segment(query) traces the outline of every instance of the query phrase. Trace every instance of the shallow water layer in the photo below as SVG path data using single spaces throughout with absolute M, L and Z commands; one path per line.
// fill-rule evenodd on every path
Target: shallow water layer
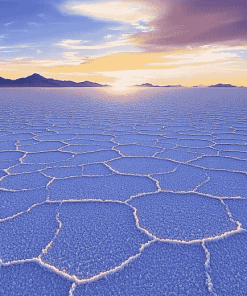
M 245 251 L 246 247 L 247 163 L 247 93 L 245 89 L 188 89 L 136 89 L 132 88 L 125 92 L 118 92 L 111 88 L 106 89 L 47 89 L 32 88 L 10 89 L 0 89 L 0 282 L 3 295 L 203 295 L 246 295 Z

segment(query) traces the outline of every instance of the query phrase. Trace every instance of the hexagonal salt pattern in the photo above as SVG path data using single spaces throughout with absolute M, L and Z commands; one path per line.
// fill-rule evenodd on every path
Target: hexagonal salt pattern
M 0 89 L 0 295 L 42 295 L 46 296 L 117 295 L 188 295 L 192 296 L 227 295 L 245 296 L 246 292 L 247 178 L 247 138 L 246 91 L 242 89 L 202 89 L 174 88 L 137 89 L 127 95 L 112 93 L 110 89 L 27 89 Z

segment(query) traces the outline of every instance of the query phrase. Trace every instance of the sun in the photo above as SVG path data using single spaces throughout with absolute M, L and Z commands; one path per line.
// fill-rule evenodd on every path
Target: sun
M 130 87 L 124 83 L 120 81 L 118 82 L 116 82 L 116 83 L 112 85 L 115 91 L 124 91 L 128 89 Z

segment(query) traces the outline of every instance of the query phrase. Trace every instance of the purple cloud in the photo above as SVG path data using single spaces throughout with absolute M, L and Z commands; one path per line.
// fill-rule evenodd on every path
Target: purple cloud
M 247 44 L 247 0 L 183 0 L 162 0 L 136 0 L 136 2 L 155 6 L 158 12 L 155 19 L 147 25 L 154 29 L 149 32 L 136 33 L 133 37 L 134 42 L 148 50 L 164 50 L 165 48 L 176 47 L 196 46 L 210 44 L 219 44 L 240 45 Z

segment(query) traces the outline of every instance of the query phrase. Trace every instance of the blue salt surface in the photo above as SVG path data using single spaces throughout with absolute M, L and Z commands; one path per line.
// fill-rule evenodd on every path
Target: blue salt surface
M 24 156 L 24 153 L 20 152 L 11 151 L 11 152 L 6 151 L 4 152 L 0 152 L 0 161 L 18 160 Z
M 247 154 L 246 152 L 230 151 L 220 151 L 220 155 L 223 156 L 236 158 L 244 160 L 247 160 Z
M 138 295 L 142 296 L 147 295 L 180 295 L 203 296 L 209 295 L 205 283 L 205 273 L 204 268 L 205 254 L 202 248 L 199 244 L 187 245 L 182 245 L 174 243 L 162 243 L 158 242 L 152 244 L 142 252 L 141 256 L 131 262 L 124 268 L 117 272 L 100 279 L 96 282 L 85 284 L 78 286 L 75 292 L 74 296 L 91 295 L 100 296 L 104 295 L 106 296 L 117 295 L 121 296 Z
M 8 132 L 3 130 L 0 128 L 0 137 L 3 135 L 8 135 L 9 133 Z
M 72 167 L 61 167 L 63 166 L 59 167 L 48 168 L 44 170 L 41 172 L 50 177 L 61 178 L 66 178 L 70 177 L 81 176 L 82 174 L 82 167 L 78 166 Z
M 61 127 L 53 127 L 49 129 L 49 130 L 61 133 L 68 134 L 79 134 L 84 132 L 82 131 L 86 131 L 90 129 L 88 129 L 77 127 L 73 127 L 67 128 L 66 124 L 63 128 L 63 126 Z
M 123 132 L 128 131 L 135 131 L 133 128 L 133 126 L 124 125 L 121 125 L 117 126 L 113 126 L 112 125 L 111 130 L 116 131 L 125 131 Z
M 52 247 L 44 255 L 48 256 L 53 247 L 65 254 L 63 258 L 54 250 L 53 257 L 54 269 L 43 264 L 37 265 L 44 278 L 31 274 L 25 269 L 17 270 L 1 265 L 0 272 L 7 274 L 4 295 L 76 295 L 189 295 L 208 295 L 207 271 L 210 275 L 216 295 L 246 295 L 244 262 L 244 254 L 234 250 L 241 238 L 236 238 L 237 244 L 230 242 L 228 258 L 234 274 L 228 274 L 228 264 L 224 265 L 222 273 L 220 257 L 215 256 L 208 261 L 210 254 L 195 242 L 187 244 L 170 242 L 175 237 L 202 237 L 232 229 L 236 232 L 237 223 L 231 223 L 231 216 L 246 228 L 245 209 L 245 200 L 231 199 L 233 195 L 246 197 L 246 173 L 223 171 L 231 168 L 245 167 L 247 142 L 246 93 L 245 89 L 211 89 L 165 88 L 137 89 L 127 95 L 113 93 L 107 88 L 87 89 L 28 89 L 0 89 L 0 171 L 7 169 L 10 174 L 33 172 L 44 169 L 54 176 L 67 178 L 52 181 L 49 186 L 59 200 L 64 198 L 61 208 L 68 212 L 69 223 L 61 213 L 61 224 L 57 215 L 60 202 L 47 200 L 50 196 L 48 189 L 16 191 L 0 191 L 0 225 L 6 227 L 11 220 L 14 226 L 2 236 L 6 237 L 10 234 L 9 243 L 16 247 L 6 247 L 6 256 L 38 256 L 49 242 Z M 69 153 L 46 151 L 63 146 L 72 145 L 90 145 L 111 148 L 122 144 L 132 147 L 147 146 L 149 153 L 153 149 L 164 149 L 164 155 L 172 154 L 171 161 L 155 157 L 123 157 L 116 151 L 109 151 Z M 61 282 L 49 282 L 49 288 L 45 285 L 54 275 L 57 279 L 55 268 L 65 266 L 64 275 L 74 270 L 78 277 L 103 270 L 121 263 L 134 254 L 135 258 L 116 272 L 111 271 L 103 278 L 97 278 L 89 284 L 78 285 L 74 291 L 64 287 L 66 279 L 60 276 Z M 169 193 L 174 199 L 160 198 L 158 205 L 149 200 L 135 210 L 123 202 L 128 199 L 130 203 L 140 198 L 128 198 L 141 187 L 144 200 L 158 189 L 152 175 L 159 178 L 161 187 L 168 191 L 181 190 L 192 190 L 195 185 L 208 195 L 228 197 L 222 201 L 198 194 L 180 195 Z M 148 236 L 137 227 L 139 222 L 160 234 L 166 233 L 167 243 L 154 242 L 140 250 L 141 243 L 136 241 L 140 232 L 148 240 Z M 202 168 L 196 166 L 188 160 L 188 166 L 181 165 L 193 152 L 202 155 L 220 155 L 223 162 L 211 158 L 210 168 L 205 169 L 209 177 L 207 182 L 198 183 L 207 177 Z M 84 191 L 94 198 L 101 194 L 103 198 L 120 199 L 113 202 L 89 202 L 84 200 L 76 201 L 75 209 L 69 208 L 68 196 L 81 196 Z M 40 204 L 57 205 L 57 211 L 50 215 L 44 211 L 38 215 L 34 211 L 40 208 Z M 21 186 L 23 176 L 16 175 L 18 180 L 10 178 L 13 186 Z M 24 182 L 30 187 L 40 181 L 31 179 Z M 85 213 L 81 216 L 81 207 L 93 204 Z M 143 176 L 136 180 L 134 174 L 150 174 L 151 179 Z M 18 150 L 19 147 L 29 149 L 26 156 Z M 109 164 L 113 168 L 119 166 L 120 174 L 109 169 Z M 222 241 L 228 242 L 230 235 L 222 234 Z M 220 268 L 215 268 L 212 276 L 210 266 L 217 263 Z M 44 226 L 41 231 L 36 227 L 41 219 Z M 223 292 L 216 287 L 221 278 Z M 30 153 L 32 148 L 47 152 Z M 124 209 L 121 216 L 116 209 L 120 206 Z M 85 177 L 72 177 L 79 171 Z M 28 259 L 22 266 L 33 266 Z M 107 206 L 103 211 L 99 210 L 99 204 Z M 216 242 L 218 238 L 210 237 L 211 243 Z M 223 284 L 231 279 L 231 287 Z M 22 216 L 27 222 L 18 222 Z M 224 246 L 218 250 L 223 255 Z M 104 254 L 106 244 L 109 252 Z M 40 289 L 39 278 L 43 279 Z M 170 164 L 173 170 L 166 170 Z M 129 241 L 134 243 L 125 247 Z M 37 238 L 38 232 L 43 238 Z M 85 252 L 79 248 L 82 244 Z M 36 290 L 32 282 L 38 285 Z M 75 180 L 91 180 L 81 182 Z
M 247 172 L 247 162 L 245 161 L 235 159 L 227 157 L 213 156 L 204 156 L 201 158 L 190 162 L 190 164 L 191 164 L 209 169 L 218 169 L 229 170 L 234 171 Z
M 171 171 L 175 169 L 178 165 L 179 164 L 168 160 L 154 158 L 148 157 L 127 157 L 111 161 L 107 163 L 115 170 L 121 173 L 134 174 L 146 175 L 154 173 L 162 173 Z
M 177 144 L 178 140 L 177 138 L 166 138 L 164 139 L 159 139 L 157 145 L 158 146 L 164 148 L 172 148 Z
M 243 225 L 241 226 L 247 230 L 247 214 L 246 216 L 247 210 L 247 199 L 225 199 L 224 202 L 227 205 L 232 216 L 235 221 L 238 221 Z
M 113 174 L 113 173 L 108 167 L 101 163 L 97 164 L 93 164 L 85 165 L 83 168 L 83 175 L 100 175 L 104 176 Z
M 10 174 L 23 173 L 29 172 L 29 173 L 38 171 L 43 169 L 47 166 L 46 165 L 38 164 L 19 164 L 15 166 L 14 166 L 8 170 Z
M 3 191 L 2 189 L 0 192 L 0 219 L 4 219 L 5 218 L 10 217 L 16 214 L 27 210 L 32 206 L 35 204 L 41 203 L 45 201 L 48 197 L 48 193 L 47 189 L 43 188 L 42 189 L 30 190 L 23 191 L 17 192 Z
M 5 171 L 1 170 L 0 171 L 0 179 L 4 176 L 8 175 L 7 174 Z
M 185 135 L 183 132 L 183 134 L 179 136 L 179 141 L 187 139 L 188 140 L 207 140 L 211 141 L 214 140 L 215 137 L 213 135 L 201 134 L 203 133 L 195 135 L 194 135 L 192 131 L 191 134 L 188 132 Z
M 64 146 L 65 145 L 61 142 L 54 141 L 50 142 L 52 141 L 45 142 L 45 141 L 33 145 L 29 145 L 19 146 L 19 150 L 21 151 L 28 152 L 42 152 L 51 151 L 55 151 Z
M 235 229 L 237 226 L 230 221 L 225 208 L 219 200 L 196 194 L 185 194 L 163 193 L 150 194 L 135 198 L 128 202 L 137 209 L 137 215 L 139 218 L 140 226 L 146 229 L 151 233 L 160 238 L 169 239 L 176 239 L 188 241 L 218 235 L 227 231 Z
M 0 169 L 7 169 L 20 163 L 18 160 L 12 160 L 8 161 L 0 161 Z
M 243 144 L 247 144 L 247 140 L 239 139 L 215 139 L 214 142 L 216 142 L 218 144 L 241 144 L 239 145 Z
M 36 134 L 35 138 L 38 136 L 47 136 L 58 135 L 58 134 L 52 131 L 46 131 L 42 132 L 35 132 L 35 136 Z
M 149 140 L 147 141 L 155 140 L 160 138 L 162 137 L 150 135 L 138 134 L 132 135 L 134 134 L 127 134 L 123 135 L 121 134 L 120 136 L 116 136 L 113 141 L 119 144 L 133 144 L 139 141 L 144 141 Z
M 46 164 L 58 162 L 62 162 L 70 159 L 73 155 L 71 153 L 65 152 L 55 151 L 53 152 L 46 152 L 32 153 L 28 153 L 23 160 L 23 163 Z
M 176 143 L 181 146 L 192 147 L 196 148 L 197 147 L 208 147 L 213 145 L 213 142 L 205 140 L 191 139 L 178 139 L 180 140 Z
M 242 173 L 236 173 L 224 171 L 213 171 L 207 170 L 207 173 L 210 179 L 209 181 L 197 189 L 198 192 L 200 192 L 216 196 L 223 197 L 235 197 L 239 196 L 243 197 L 247 197 L 247 178 L 246 174 Z
M 30 263 L 15 264 L 8 266 L 2 266 L 0 269 L 0 281 L 1 291 L 2 295 L 21 296 L 27 295 L 38 296 L 68 296 L 72 283 L 66 279 L 40 266 L 39 264 L 30 262 Z
M 76 136 L 76 139 L 85 139 L 92 140 L 105 141 L 109 141 L 114 137 L 110 135 L 96 134 L 80 134 Z
M 76 134 L 80 135 L 81 134 L 92 134 L 96 133 L 96 134 L 100 133 L 104 131 L 103 128 L 101 131 L 101 129 L 85 128 L 81 128 L 75 127 L 73 128 L 68 129 L 64 128 L 61 128 L 59 132 L 60 133 Z
M 225 139 L 235 140 L 233 139 L 240 140 L 245 139 L 246 141 L 247 137 L 247 135 L 245 138 L 243 135 L 236 133 L 229 133 L 217 134 L 216 132 L 215 136 L 219 139 L 216 140 L 222 139 L 226 140 Z
M 13 141 L 0 141 L 0 151 L 8 151 L 12 150 L 12 151 L 16 150 L 16 146 L 15 143 L 17 142 Z
M 176 147 L 168 148 L 164 149 L 164 151 L 169 150 L 167 151 L 172 150 L 180 152 L 186 152 L 193 153 L 190 151 L 190 147 L 180 146 L 174 146 Z
M 75 153 L 80 153 L 91 152 L 103 150 L 109 150 L 109 148 L 108 146 L 100 145 L 71 145 L 64 147 L 60 150 L 63 151 Z
M 195 189 L 195 187 L 201 184 L 207 180 L 207 176 L 204 171 L 203 169 L 187 165 L 182 165 L 181 163 L 175 171 L 170 173 L 153 175 L 154 178 L 159 181 L 160 186 L 163 190 L 178 191 L 191 191 Z
M 63 124 L 61 124 L 58 126 L 49 127 L 49 131 L 51 132 L 58 133 L 61 131 L 63 132 L 66 128 L 66 130 L 70 129 L 70 125 L 67 123 L 66 125 L 65 121 Z
M 135 128 L 136 130 L 145 131 L 156 131 L 160 129 L 161 128 L 157 125 L 148 125 L 143 124 L 139 125 L 136 125 Z
M 76 138 L 72 140 L 67 140 L 63 142 L 67 142 L 65 143 L 72 145 L 91 145 L 96 144 L 100 141 L 91 140 L 83 139 L 78 139 Z M 114 143 L 108 142 L 112 144 Z M 104 142 L 106 142 L 105 140 Z
M 107 130 L 103 133 L 105 135 L 112 136 L 112 139 L 114 136 L 114 139 L 119 136 L 124 136 L 125 138 L 125 133 L 124 135 L 122 131 L 118 131 L 112 130 L 110 127 L 109 129 L 105 129 Z M 129 132 L 127 135 L 131 135 L 133 134 Z
M 64 180 L 56 180 L 49 186 L 50 198 L 52 200 L 85 199 L 93 199 L 114 200 L 118 200 L 123 201 L 128 199 L 132 195 L 139 194 L 145 192 L 153 192 L 157 190 L 155 182 L 147 177 L 131 176 L 119 175 L 115 174 L 110 176 L 98 177 L 80 177 L 72 178 Z
M 101 151 L 84 153 L 79 155 L 75 155 L 71 160 L 67 162 L 69 166 L 70 165 L 80 165 L 84 164 L 97 163 L 106 161 L 120 157 L 120 154 L 115 151 L 111 151 L 109 150 L 107 151 Z
M 236 133 L 238 133 L 244 136 L 242 137 L 245 138 L 246 138 L 247 134 L 247 130 L 245 129 L 236 129 Z
M 170 159 L 175 161 L 184 162 L 191 160 L 199 156 L 200 154 L 193 153 L 186 151 L 182 151 L 175 149 L 166 149 L 166 150 L 162 152 L 157 154 L 156 157 L 159 158 L 163 158 Z
M 161 151 L 163 150 L 157 147 L 150 147 L 139 145 L 118 145 L 120 146 L 115 146 L 115 149 L 120 151 L 121 153 L 122 154 L 126 156 L 152 156 L 156 153 Z
M 161 148 L 156 146 L 157 140 L 139 140 L 141 141 L 137 141 L 136 144 L 138 145 L 147 146 L 151 146 L 159 148 L 157 149 Z
M 0 136 L 0 140 L 19 140 L 30 139 L 35 135 L 28 133 L 21 133 L 17 134 L 18 133 L 14 134 L 4 135 Z
M 236 151 L 247 152 L 247 145 L 242 145 L 226 144 L 216 144 L 214 147 L 215 149 L 227 151 Z
M 75 135 L 73 134 L 59 134 L 45 135 L 41 135 L 43 134 L 36 136 L 35 139 L 45 141 L 57 141 L 71 139 L 75 137 Z
M 162 134 L 164 136 L 172 138 L 173 136 L 174 138 L 178 137 L 178 133 L 177 132 L 165 129 Z
M 168 127 L 168 130 L 172 131 L 179 132 L 187 131 L 189 128 L 188 126 L 183 124 L 181 125 L 180 125 L 176 123 L 172 124 L 174 125 Z
M 206 247 L 207 247 L 210 253 L 210 275 L 214 288 L 218 295 L 239 295 L 243 296 L 246 295 L 247 287 L 246 275 L 247 273 L 247 258 L 246 254 L 247 250 L 247 236 L 246 232 L 242 232 L 226 237 L 228 238 L 209 242 L 206 243 Z
M 208 155 L 216 155 L 218 154 L 218 150 L 210 148 L 188 148 L 190 149 L 186 150 L 194 153 L 198 153 Z
M 62 227 L 57 238 L 54 241 L 47 254 L 42 254 L 42 261 L 46 262 L 57 267 L 60 270 L 64 270 L 71 275 L 75 275 L 80 279 L 86 279 L 119 266 L 122 262 L 139 253 L 140 246 L 149 240 L 148 236 L 136 228 L 132 209 L 126 205 L 114 203 L 98 203 L 93 202 L 89 203 L 70 203 L 61 205 L 59 219 L 62 223 Z
M 0 189 L 17 190 L 32 189 L 44 187 L 47 185 L 50 180 L 49 178 L 45 176 L 38 172 L 36 173 L 26 173 L 14 175 L 9 175 L 4 178 L 0 182 Z
M 144 135 L 153 136 L 153 140 L 154 140 L 156 136 L 157 139 L 164 137 L 162 136 L 165 136 L 165 132 L 162 130 L 143 130 L 139 131 L 139 134 Z M 133 132 L 129 132 L 134 135 L 135 133 L 136 135 L 136 131 L 131 131 Z M 139 140 L 139 142 L 141 141 L 143 140 Z
M 58 204 L 44 204 L 34 208 L 30 211 L 20 215 L 13 219 L 5 221 L 0 224 L 0 257 L 5 262 L 16 260 L 32 258 L 39 256 L 51 240 L 52 240 L 59 225 L 56 216 L 58 209 Z
M 26 145 L 30 145 L 40 143 L 38 141 L 33 139 L 28 139 L 30 140 L 19 140 L 18 143 L 19 146 Z

